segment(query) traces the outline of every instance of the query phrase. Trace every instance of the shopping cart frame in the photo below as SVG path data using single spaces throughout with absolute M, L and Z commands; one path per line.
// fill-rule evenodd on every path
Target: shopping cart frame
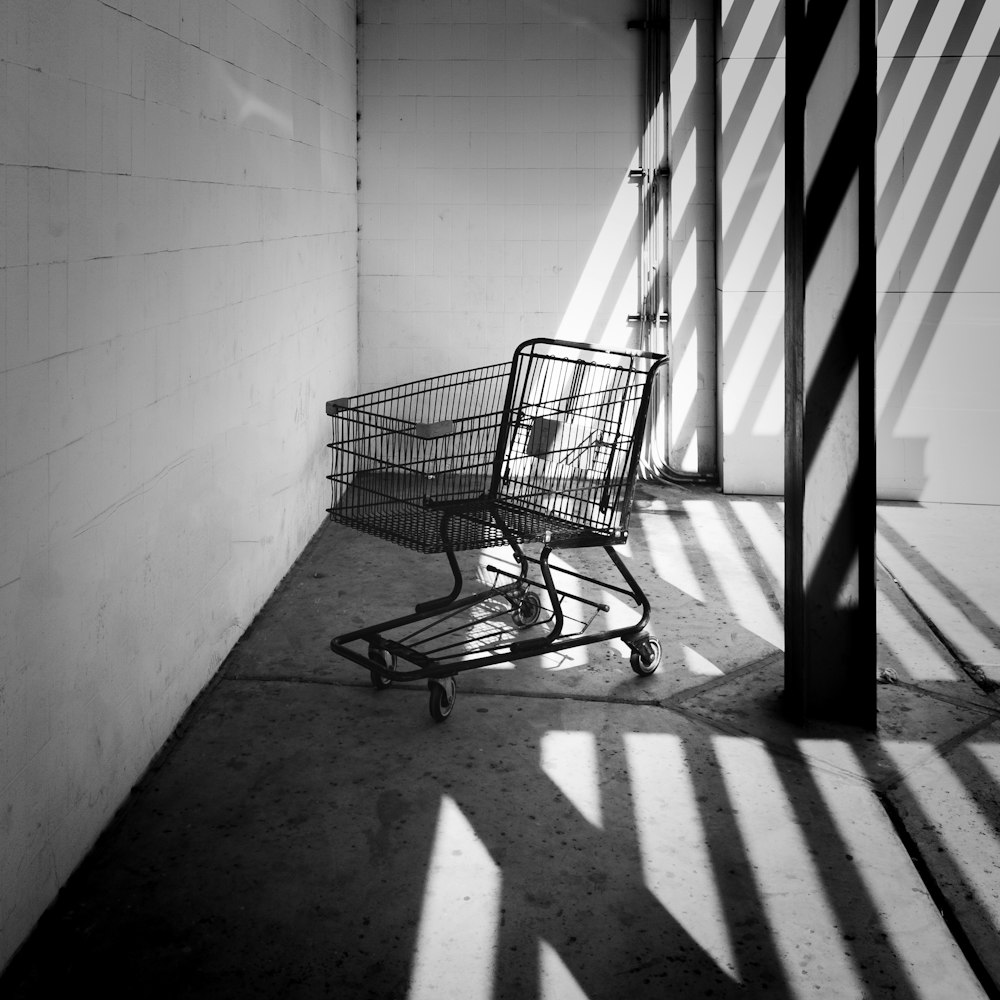
M 630 650 L 630 667 L 639 675 L 650 675 L 660 663 L 660 642 L 647 631 L 651 603 L 615 548 L 625 543 L 652 383 L 667 358 L 659 354 L 536 337 L 519 345 L 510 363 L 457 372 L 327 403 L 334 430 L 330 518 L 418 551 L 445 553 L 453 577 L 449 592 L 416 605 L 414 612 L 354 630 L 331 639 L 331 650 L 368 669 L 374 687 L 427 679 L 432 717 L 439 722 L 450 715 L 456 699 L 455 675 L 468 670 L 620 638 Z M 463 598 L 464 578 L 456 552 L 498 546 L 511 550 L 513 569 L 488 564 L 493 583 Z M 569 589 L 574 581 L 590 584 L 634 601 L 639 617 L 624 625 L 591 631 L 592 621 L 609 606 Z M 553 551 L 602 548 L 618 578 L 614 583 L 552 564 Z M 577 603 L 590 620 L 573 617 L 563 606 Z M 541 543 L 538 556 L 524 550 L 531 543 Z M 566 631 L 572 621 L 583 628 Z M 509 618 L 512 628 L 497 624 Z

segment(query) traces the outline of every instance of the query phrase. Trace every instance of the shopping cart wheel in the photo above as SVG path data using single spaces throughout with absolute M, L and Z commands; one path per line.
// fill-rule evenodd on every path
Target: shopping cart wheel
M 437 722 L 442 722 L 449 717 L 453 709 L 457 694 L 456 682 L 452 676 L 438 680 L 434 679 L 427 681 L 430 695 L 429 702 L 429 709 L 431 717 Z
M 368 650 L 368 658 L 381 664 L 392 673 L 396 670 L 396 657 L 394 653 L 387 656 L 386 651 L 370 643 Z M 392 678 L 387 676 L 374 667 L 369 669 L 371 685 L 380 691 L 392 685 Z
M 655 672 L 660 663 L 662 652 L 659 640 L 651 636 L 644 636 L 631 645 L 631 651 L 630 664 L 633 671 L 640 676 L 647 676 Z
M 541 603 L 538 596 L 532 590 L 521 596 L 511 613 L 514 624 L 520 628 L 525 628 L 537 622 L 541 611 Z

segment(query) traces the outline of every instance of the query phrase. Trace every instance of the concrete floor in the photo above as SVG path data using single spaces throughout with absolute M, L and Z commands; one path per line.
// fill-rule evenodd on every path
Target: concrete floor
M 374 691 L 365 670 L 328 652 L 330 636 L 408 610 L 415 601 L 448 588 L 444 557 L 419 555 L 330 523 L 321 530 L 1 980 L 0 995 L 19 998 L 91 992 L 130 997 L 538 998 L 745 997 L 1000 997 L 1000 640 L 1000 509 L 886 504 L 879 507 L 879 729 L 875 735 L 827 725 L 796 729 L 776 709 L 782 682 L 782 509 L 775 499 L 724 497 L 706 490 L 643 486 L 638 499 L 626 559 L 652 598 L 664 662 L 651 678 L 636 677 L 620 641 L 463 673 L 454 715 L 442 725 L 430 720 L 424 684 Z

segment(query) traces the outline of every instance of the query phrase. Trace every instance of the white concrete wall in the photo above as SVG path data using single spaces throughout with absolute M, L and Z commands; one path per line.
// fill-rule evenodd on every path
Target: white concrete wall
M 539 335 L 622 342 L 629 337 L 626 315 L 637 311 L 637 189 L 626 181 L 628 170 L 638 165 L 641 34 L 626 28 L 627 19 L 642 15 L 643 3 L 590 0 L 571 4 L 526 0 L 514 3 L 373 0 L 362 5 L 359 154 L 361 373 L 363 386 L 371 387 L 508 358 L 520 340 Z
M 639 347 L 636 328 L 625 317 L 639 312 L 639 188 L 627 175 L 640 164 L 643 34 L 625 25 L 646 15 L 643 0 L 464 0 L 369 0 L 362 8 L 359 152 L 361 379 L 367 389 L 507 358 L 521 339 L 550 336 Z M 672 184 L 673 220 L 668 247 L 682 269 L 670 293 L 670 311 L 678 320 L 669 332 L 674 368 L 669 457 L 678 468 L 712 468 L 715 454 L 713 251 L 713 132 L 711 0 L 671 4 L 671 73 L 688 94 L 670 117 L 671 142 L 684 156 L 680 179 Z
M 1000 436 L 1000 404 L 995 385 L 1000 366 L 1000 293 L 995 282 L 1000 246 L 1000 2 L 967 5 L 929 0 L 884 0 L 878 6 L 878 74 L 880 135 L 878 140 L 877 489 L 883 499 L 1000 504 L 1000 467 L 990 460 L 991 446 Z M 783 29 L 781 0 L 719 0 L 719 281 L 721 472 L 727 492 L 772 493 L 782 490 L 783 354 L 782 163 Z
M 356 388 L 356 72 L 354 0 L 3 0 L 0 17 L 0 577 L 0 967 L 18 945 L 320 522 L 327 498 L 324 400 Z
M 778 495 L 784 491 L 784 138 L 784 0 L 721 0 L 717 39 L 719 125 L 718 184 L 718 274 L 720 474 L 725 492 Z
M 641 94 L 641 33 L 627 30 L 626 21 L 644 14 L 641 0 L 558 2 L 523 0 L 517 2 L 370 0 L 362 6 L 359 153 L 361 377 L 366 388 L 508 358 L 519 341 L 537 335 L 624 342 L 630 335 L 625 316 L 637 311 L 638 189 L 627 181 L 628 170 L 638 165 Z
M 1000 240 L 1000 1 L 979 4 L 895 2 L 882 5 L 879 40 L 878 243 L 878 489 L 883 498 L 1000 504 L 1000 465 L 994 460 L 1000 433 L 1000 287 L 997 280 Z

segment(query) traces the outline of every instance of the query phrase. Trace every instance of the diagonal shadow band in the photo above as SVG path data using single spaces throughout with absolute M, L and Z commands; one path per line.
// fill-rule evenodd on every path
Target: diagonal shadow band
M 745 984 L 730 976 L 645 884 L 629 787 L 620 781 L 620 765 L 606 766 L 600 777 L 604 829 L 591 824 L 550 778 L 542 772 L 518 775 L 518 797 L 531 804 L 518 814 L 518 821 L 508 828 L 495 810 L 480 810 L 483 789 L 456 785 L 449 792 L 466 817 L 471 815 L 474 832 L 502 870 L 501 917 L 497 947 L 494 996 L 530 999 L 539 996 L 538 941 L 548 941 L 588 1000 L 620 1000 L 623 983 L 627 983 L 630 1000 L 659 1000 L 666 985 L 696 984 L 702 994 L 722 998 L 746 996 Z M 769 987 L 768 996 L 790 1000 L 794 995 L 769 934 L 757 935 L 737 957 L 747 968 L 747 978 Z M 733 873 L 734 843 L 726 844 L 722 885 L 740 882 L 741 908 L 765 913 L 762 900 L 754 893 L 748 872 Z M 621 735 L 602 738 L 604 760 L 613 760 L 625 750 Z M 727 831 L 740 841 L 735 824 L 728 822 Z M 714 809 L 707 825 L 717 835 Z M 746 863 L 746 851 L 737 851 Z
M 803 93 L 809 92 L 823 63 L 824 56 L 830 50 L 841 21 L 850 4 L 850 0 L 826 0 L 820 3 L 809 3 L 805 13 L 804 30 L 800 36 L 805 52 L 801 72 L 796 74 L 796 86 L 801 87 Z
M 764 54 L 754 60 L 741 90 L 741 97 L 735 104 L 728 120 L 722 128 L 721 145 L 722 150 L 735 150 L 741 142 L 768 76 L 772 71 L 772 53 L 776 51 L 784 35 L 784 16 L 783 5 L 778 4 L 775 9 L 770 23 L 760 44 L 759 52 Z M 724 175 L 730 163 L 730 155 L 725 155 L 722 161 L 721 170 Z M 723 30 L 724 37 L 739 38 L 730 33 L 728 18 Z M 747 2 L 744 6 L 748 8 L 752 5 Z
M 889 393 L 878 421 L 878 434 L 892 434 L 939 328 L 950 301 L 950 295 L 945 291 L 932 294 L 921 318 L 914 326 L 914 333 L 906 354 L 900 374 Z M 944 265 L 939 285 L 946 289 L 953 288 L 969 260 L 984 223 L 1000 189 L 1000 143 L 993 150 Z M 899 307 L 894 296 L 886 295 L 878 312 L 876 331 L 876 349 L 881 348 L 891 328 Z M 994 71 L 1000 74 L 1000 65 Z
M 959 65 L 958 58 L 943 58 L 935 62 L 933 73 L 916 113 L 907 111 L 908 131 L 892 166 L 883 170 L 884 176 L 890 177 L 903 170 L 904 160 L 911 165 L 917 161 Z M 913 63 L 908 57 L 892 58 L 887 75 L 878 91 L 878 135 L 882 135 Z M 898 205 L 903 189 L 901 183 L 889 186 L 878 201 L 877 212 L 876 241 L 881 241 Z M 975 17 L 970 13 L 966 20 L 966 11 L 977 5 L 976 18 L 986 0 L 968 0 L 945 48 L 962 52 L 972 33 Z M 963 154 L 958 137 L 970 135 L 968 124 L 963 125 L 970 104 L 975 108 L 971 120 L 976 123 L 980 120 L 983 100 L 974 92 L 953 134 L 954 152 L 946 153 L 942 162 L 957 163 Z M 946 171 L 945 178 L 949 181 L 954 175 L 954 171 Z
M 834 322 L 824 349 L 809 378 L 804 401 L 804 412 L 810 415 L 810 424 L 802 443 L 803 476 L 808 476 L 813 463 L 846 393 L 858 368 L 857 331 L 865 329 L 866 304 L 863 294 L 863 279 L 856 269 Z
M 725 282 L 733 262 L 746 241 L 755 214 L 760 206 L 763 190 L 776 168 L 784 152 L 784 130 L 783 126 L 784 106 L 784 100 L 775 108 L 774 118 L 758 157 L 749 175 L 751 181 L 741 193 L 739 203 L 722 235 L 722 257 L 725 266 L 721 278 Z M 766 271 L 763 260 L 758 266 L 751 285 L 751 290 L 758 290 L 763 277 L 769 277 L 773 271 Z M 738 101 L 759 99 L 760 94 L 747 96 L 742 92 Z M 778 212 L 777 228 L 780 236 L 782 232 L 781 216 Z
M 924 580 L 940 593 L 949 597 L 949 606 L 958 611 L 967 622 L 988 641 L 1000 646 L 1000 622 L 994 621 L 984 609 L 957 585 L 955 581 L 940 570 L 905 539 L 884 517 L 876 515 L 878 531 Z M 933 625 L 934 631 L 967 672 L 976 666 L 963 656 L 938 625 Z M 928 615 L 916 603 L 911 595 L 907 594 L 907 598 L 916 607 L 925 621 L 929 621 Z M 972 670 L 973 679 L 982 685 L 982 679 Z M 891 572 L 892 568 L 890 560 L 885 564 Z
M 868 92 L 863 80 L 856 77 L 806 193 L 804 239 L 803 245 L 805 281 L 809 279 L 861 166 L 860 160 L 865 154 L 874 155 L 863 143 L 858 143 L 858 122 L 863 121 Z
M 919 0 L 915 8 L 908 16 L 906 25 L 895 52 L 903 54 L 903 61 L 891 64 L 879 90 L 880 124 L 891 114 L 903 86 L 910 67 L 908 55 L 917 51 L 939 6 L 938 0 Z M 944 53 L 962 52 L 971 36 L 973 28 L 987 0 L 966 0 L 944 48 Z M 880 8 L 879 30 L 881 30 L 885 17 Z M 936 93 L 933 84 L 926 92 L 931 95 Z M 886 14 L 891 3 L 886 4 Z M 943 61 L 939 66 L 944 67 Z
M 948 145 L 941 155 L 935 177 L 927 191 L 897 264 L 899 287 L 911 287 L 915 271 L 920 261 L 928 240 L 943 212 L 947 199 L 954 189 L 955 178 L 986 116 L 986 110 L 1000 82 L 1000 58 L 986 61 L 954 127 Z M 890 215 L 895 206 L 892 197 L 879 206 L 879 212 L 886 226 L 890 224 Z M 934 105 L 941 97 L 929 97 L 918 111 L 915 120 L 919 121 L 924 118 L 926 104 Z M 914 162 L 919 151 L 904 147 L 908 162 Z M 954 280 L 959 275 L 945 273 L 938 278 L 937 285 L 949 279 Z M 987 168 L 984 180 L 990 177 L 992 164 Z

